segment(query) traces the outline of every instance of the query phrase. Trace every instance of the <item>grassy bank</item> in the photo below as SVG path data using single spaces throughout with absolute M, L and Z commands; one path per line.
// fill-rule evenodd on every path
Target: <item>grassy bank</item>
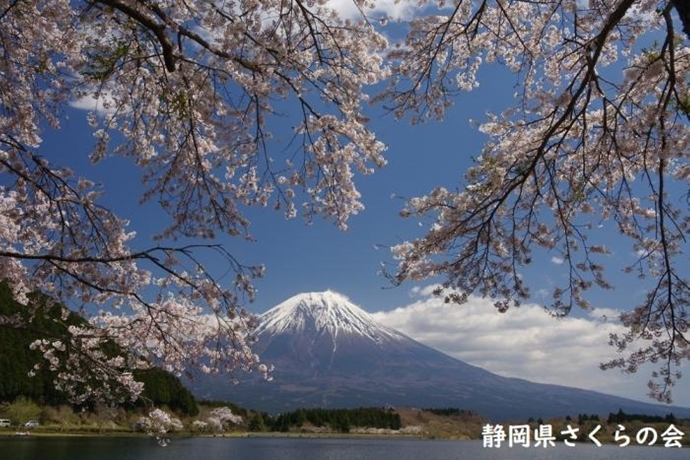
M 252 424 L 258 414 L 252 411 L 245 411 L 231 423 L 225 423 L 215 429 L 209 424 L 199 425 L 199 420 L 208 420 L 218 413 L 218 405 L 201 405 L 199 416 L 181 418 L 177 429 L 170 430 L 165 436 L 240 437 L 255 437 L 374 438 L 378 437 L 393 438 L 413 437 L 431 439 L 468 440 L 482 440 L 484 427 L 498 425 L 472 412 L 457 410 L 426 410 L 406 408 L 385 409 L 398 415 L 400 422 L 398 429 L 365 427 L 351 425 L 345 431 L 341 427 L 327 424 L 317 425 L 305 420 L 281 430 L 271 430 L 268 425 Z M 100 436 L 115 437 L 148 436 L 146 430 L 136 429 L 141 418 L 145 413 L 139 410 L 131 411 L 101 408 L 91 412 L 74 413 L 68 407 L 44 409 L 30 418 L 40 420 L 40 426 L 28 429 L 22 425 L 0 429 L 0 436 L 15 436 L 19 432 L 28 432 L 30 436 Z M 670 426 L 669 422 L 652 422 L 637 420 L 613 421 L 591 417 L 578 419 L 560 418 L 545 420 L 519 420 L 500 423 L 507 434 L 510 426 L 529 424 L 532 441 L 540 425 L 551 425 L 552 433 L 559 445 L 570 439 L 568 433 L 575 429 L 580 443 L 592 443 L 588 435 L 596 430 L 595 438 L 603 444 L 620 444 L 616 439 L 616 432 L 630 437 L 630 445 L 637 445 L 635 437 L 639 430 L 653 428 L 659 436 L 655 445 L 663 445 L 662 435 Z M 690 420 L 676 420 L 672 423 L 684 434 L 680 443 L 690 447 Z M 625 430 L 621 432 L 619 426 L 624 426 Z M 262 414 L 264 420 L 269 416 Z

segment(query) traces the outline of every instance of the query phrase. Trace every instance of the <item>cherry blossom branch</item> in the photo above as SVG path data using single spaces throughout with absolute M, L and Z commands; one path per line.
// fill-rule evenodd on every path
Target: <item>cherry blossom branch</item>
M 369 98 L 364 89 L 389 75 L 380 53 L 388 44 L 363 15 L 361 21 L 344 21 L 327 3 L 251 2 L 241 5 L 182 1 L 86 0 L 74 2 L 12 2 L 0 10 L 0 191 L 0 276 L 8 283 L 16 300 L 30 309 L 31 292 L 38 288 L 54 301 L 78 309 L 89 321 L 88 327 L 70 329 L 65 337 L 37 342 L 48 365 L 60 370 L 59 385 L 75 397 L 105 396 L 116 380 L 137 395 L 141 389 L 126 371 L 131 367 L 157 364 L 178 374 L 193 369 L 209 372 L 268 369 L 251 351 L 255 318 L 240 306 L 255 296 L 252 280 L 263 275 L 263 266 L 245 266 L 213 241 L 219 232 L 251 239 L 243 209 L 251 206 L 285 208 L 286 217 L 295 217 L 300 204 L 307 219 L 319 213 L 345 228 L 348 217 L 362 209 L 352 172 L 367 174 L 384 164 L 383 147 L 366 124 L 363 105 Z M 59 131 L 66 103 L 97 100 L 97 109 L 87 115 L 96 142 L 89 158 L 95 164 L 112 155 L 132 159 L 132 171 L 140 170 L 145 189 L 141 200 L 161 207 L 169 216 L 153 236 L 159 242 L 143 250 L 128 224 L 101 203 L 102 188 L 62 166 L 69 157 L 43 144 L 42 132 L 46 124 Z M 287 149 L 282 146 L 274 153 L 268 121 L 281 115 L 275 105 L 294 104 L 304 113 L 292 136 L 304 136 L 300 151 L 283 159 Z M 98 348 L 98 340 L 112 341 L 134 359 L 126 362 L 104 355 Z M 79 373 L 82 366 L 93 367 L 95 375 L 86 382 Z M 209 267 L 209 255 L 220 259 L 221 276 Z M 192 243 L 176 246 L 179 237 Z
M 452 11 L 413 21 L 406 45 L 394 53 L 398 75 L 382 98 L 396 102 L 396 113 L 441 117 L 455 89 L 474 89 L 479 64 L 496 62 L 518 76 L 517 103 L 501 115 L 493 115 L 479 128 L 490 137 L 480 156 L 465 175 L 465 185 L 457 192 L 439 186 L 428 195 L 410 200 L 401 215 L 431 220 L 424 236 L 391 248 L 399 262 L 395 273 L 387 273 L 394 283 L 444 276 L 443 288 L 456 290 L 447 300 L 464 302 L 473 291 L 492 298 L 500 312 L 531 297 L 521 270 L 554 251 L 565 266 L 566 282 L 553 289 L 552 312 L 562 316 L 575 307 L 592 308 L 586 294 L 594 288 L 611 289 L 602 260 L 610 249 L 590 241 L 592 230 L 611 218 L 641 256 L 634 267 L 655 286 L 640 307 L 620 318 L 631 333 L 611 340 L 623 351 L 630 343 L 650 343 L 605 367 L 626 367 L 635 370 L 641 361 L 662 361 L 666 365 L 654 376 L 663 379 L 663 386 L 651 386 L 652 396 L 666 401 L 675 378 L 670 366 L 690 357 L 686 337 L 690 291 L 678 268 L 690 223 L 687 214 L 674 206 L 667 195 L 678 190 L 675 183 L 687 183 L 687 74 L 690 64 L 688 49 L 674 34 L 670 7 L 653 18 L 633 13 L 638 1 L 624 0 L 587 10 L 564 2 L 487 2 L 458 2 Z M 652 49 L 639 49 L 637 38 L 658 27 L 666 40 Z M 610 64 L 619 59 L 628 61 L 612 70 Z

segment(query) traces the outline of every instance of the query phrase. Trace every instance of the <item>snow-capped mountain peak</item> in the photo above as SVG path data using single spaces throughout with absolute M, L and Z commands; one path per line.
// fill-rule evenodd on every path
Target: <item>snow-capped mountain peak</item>
M 225 379 L 206 387 L 197 384 L 196 393 L 206 399 L 231 400 L 243 406 L 267 412 L 278 413 L 310 407 L 329 408 L 398 406 L 403 407 L 456 407 L 475 411 L 495 421 L 526 419 L 530 417 L 561 417 L 574 411 L 588 413 L 604 413 L 621 409 L 628 413 L 667 414 L 671 408 L 676 416 L 687 417 L 690 412 L 687 408 L 651 405 L 584 390 L 536 383 L 500 376 L 448 356 L 380 325 L 368 314 L 339 293 L 327 292 L 301 294 L 285 301 L 263 315 L 254 350 L 267 363 L 274 365 L 273 380 L 269 383 L 256 373 L 247 376 L 243 385 L 228 385 Z
M 278 305 L 260 316 L 259 335 L 267 333 L 271 335 L 276 335 L 289 332 L 294 333 L 300 333 L 310 329 L 319 334 L 328 333 L 335 338 L 340 334 L 353 334 L 365 337 L 375 342 L 401 339 L 403 335 L 378 323 L 365 311 L 355 305 L 346 297 L 338 293 L 329 290 L 322 292 L 315 292 L 298 294 Z

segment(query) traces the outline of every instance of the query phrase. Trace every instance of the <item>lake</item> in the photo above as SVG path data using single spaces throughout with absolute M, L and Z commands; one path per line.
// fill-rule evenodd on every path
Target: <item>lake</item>
M 0 457 L 4 460 L 203 460 L 230 459 L 267 460 L 439 460 L 462 459 L 478 460 L 487 459 L 534 460 L 547 459 L 570 460 L 687 460 L 690 456 L 690 449 L 686 448 L 597 446 L 585 444 L 568 447 L 561 444 L 550 448 L 509 448 L 491 449 L 483 447 L 481 441 L 450 441 L 444 440 L 335 438 L 331 439 L 258 437 L 252 438 L 173 438 L 167 447 L 160 447 L 153 438 L 99 437 L 0 437 Z

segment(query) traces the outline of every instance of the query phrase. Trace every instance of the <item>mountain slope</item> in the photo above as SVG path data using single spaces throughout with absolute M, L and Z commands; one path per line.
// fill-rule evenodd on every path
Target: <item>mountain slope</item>
M 605 414 L 623 409 L 627 413 L 665 414 L 671 411 L 678 416 L 690 417 L 690 409 L 648 404 L 590 391 L 554 385 L 537 384 L 520 379 L 502 377 L 453 358 L 413 340 L 397 331 L 380 325 L 366 312 L 349 302 L 344 296 L 328 291 L 321 293 L 301 294 L 287 300 L 261 316 L 256 349 L 263 361 L 275 365 L 274 380 L 270 382 L 247 378 L 236 386 L 225 386 L 217 380 L 196 382 L 196 393 L 203 397 L 230 400 L 246 407 L 272 412 L 290 411 L 302 407 L 359 407 L 363 406 L 452 407 L 474 410 L 495 419 L 519 419 L 588 413 Z
M 32 302 L 30 309 L 15 301 L 10 288 L 6 282 L 0 282 L 0 319 L 5 318 L 20 317 L 27 326 L 22 328 L 15 328 L 0 324 L 0 402 L 13 401 L 20 397 L 24 397 L 50 405 L 58 406 L 69 403 L 67 395 L 54 387 L 55 373 L 49 370 L 40 351 L 31 349 L 30 344 L 36 340 L 61 338 L 67 334 L 67 325 L 89 326 L 86 320 L 74 313 L 69 313 L 66 322 L 63 318 L 63 306 L 54 303 L 38 293 L 34 293 L 29 296 Z M 152 369 L 135 371 L 135 378 L 145 384 L 143 395 L 134 405 L 143 405 L 152 403 L 157 406 L 166 406 L 179 413 L 194 415 L 198 412 L 197 404 L 189 390 L 185 388 L 177 377 L 161 369 Z M 103 345 L 103 351 L 111 352 L 115 349 L 110 345 Z M 84 369 L 83 377 L 88 378 L 88 369 Z M 42 364 L 38 370 L 34 369 L 34 364 Z M 30 377 L 30 370 L 36 375 Z

